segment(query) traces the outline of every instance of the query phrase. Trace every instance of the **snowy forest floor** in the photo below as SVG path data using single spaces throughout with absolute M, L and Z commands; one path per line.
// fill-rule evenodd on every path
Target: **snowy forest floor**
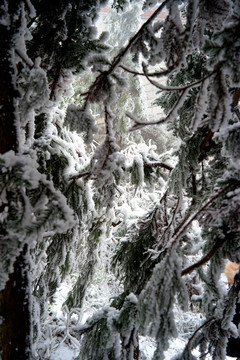
M 111 298 L 119 293 L 121 289 L 121 287 L 113 276 L 106 273 L 103 269 L 98 269 L 96 276 L 95 281 L 89 288 L 85 301 L 82 312 L 78 320 L 82 323 L 97 310 L 104 306 L 108 306 Z M 179 308 L 175 308 L 175 317 L 178 334 L 178 338 L 171 341 L 168 349 L 165 353 L 165 359 L 169 360 L 182 351 L 187 341 L 202 321 L 202 313 L 189 311 L 184 313 Z M 73 275 L 67 277 L 55 294 L 53 303 L 49 306 L 50 318 L 66 327 L 65 331 L 67 335 L 67 314 L 62 312 L 62 306 L 67 297 L 68 292 L 70 291 L 76 278 L 73 273 Z M 52 346 L 49 355 L 49 360 L 76 360 L 79 353 L 79 344 L 73 340 L 70 336 L 59 337 L 59 342 Z M 141 360 L 151 360 L 155 349 L 155 343 L 150 337 L 140 337 L 139 341 L 141 353 Z M 222 280 L 223 286 L 227 286 L 227 281 L 223 273 Z M 195 356 L 198 357 L 198 351 L 195 351 Z M 206 356 L 206 359 L 211 359 L 211 356 Z M 225 358 L 231 360 L 233 358 L 227 357 Z

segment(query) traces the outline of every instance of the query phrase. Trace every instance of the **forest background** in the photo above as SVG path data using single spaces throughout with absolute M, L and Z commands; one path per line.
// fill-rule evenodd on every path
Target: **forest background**
M 223 285 L 221 275 L 227 260 L 240 262 L 239 222 L 239 163 L 240 31 L 240 3 L 236 0 L 211 1 L 201 0 L 147 0 L 142 3 L 123 0 L 114 0 L 107 33 L 98 34 L 95 24 L 101 8 L 107 5 L 107 1 L 95 0 L 87 1 L 5 0 L 0 7 L 1 82 L 0 145 L 0 212 L 0 339 L 2 359 L 50 359 L 55 350 L 64 343 L 74 350 L 74 358 L 85 360 L 139 360 L 145 357 L 139 346 L 140 339 L 149 337 L 154 343 L 153 360 L 162 359 L 171 339 L 178 336 L 178 314 L 190 311 L 202 315 L 176 359 L 196 359 L 195 348 L 202 358 L 209 355 L 214 359 L 225 359 L 228 336 L 238 336 L 238 329 L 232 322 L 240 286 L 238 276 L 230 291 Z M 84 307 L 99 274 L 100 268 L 111 290 L 106 303 L 91 308 L 87 321 L 82 321 Z M 165 111 L 162 115 L 155 113 L 147 117 L 139 77 L 144 77 L 156 90 L 155 104 Z M 56 318 L 51 309 L 57 289 L 70 275 L 72 286 L 63 307 L 64 315 Z M 144 23 L 139 23 L 140 13 L 153 9 Z M 96 130 L 100 118 L 104 129 L 100 137 Z

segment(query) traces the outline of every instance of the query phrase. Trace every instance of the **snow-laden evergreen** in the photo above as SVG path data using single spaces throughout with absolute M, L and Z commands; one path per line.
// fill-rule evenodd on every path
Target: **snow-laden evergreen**
M 237 327 L 232 322 L 239 293 L 239 274 L 229 291 L 223 283 L 222 274 L 227 260 L 240 263 L 239 220 L 239 149 L 240 54 L 239 49 L 240 11 L 239 2 L 234 0 L 212 1 L 199 0 L 165 1 L 146 0 L 141 4 L 135 1 L 114 0 L 106 25 L 108 32 L 98 33 L 95 25 L 101 8 L 107 5 L 107 0 L 92 0 L 88 2 L 29 0 L 14 2 L 4 1 L 0 8 L 0 42 L 2 46 L 0 84 L 1 113 L 0 118 L 0 208 L 1 212 L 0 263 L 0 341 L 2 359 L 52 359 L 63 344 L 71 349 L 73 357 L 83 360 L 141 360 L 146 356 L 140 343 L 149 338 L 154 345 L 152 360 L 163 359 L 173 338 L 179 336 L 185 343 L 176 359 L 196 359 L 196 348 L 201 357 L 211 356 L 214 360 L 225 359 L 228 337 L 238 335 Z M 165 114 L 159 117 L 147 117 L 138 77 L 144 77 L 156 90 L 155 105 L 161 106 Z M 63 305 L 63 315 L 55 316 L 51 311 L 59 288 L 69 276 L 74 278 Z M 109 282 L 104 302 L 90 302 L 92 285 L 100 282 L 97 277 L 101 268 Z M 202 315 L 193 326 L 188 325 L 188 336 L 181 336 L 180 315 L 191 311 Z M 150 15 L 143 24 L 134 21 L 147 8 Z M 102 123 L 104 130 L 97 139 L 97 120 Z M 143 132 L 152 125 L 156 146 L 151 143 L 151 131 Z

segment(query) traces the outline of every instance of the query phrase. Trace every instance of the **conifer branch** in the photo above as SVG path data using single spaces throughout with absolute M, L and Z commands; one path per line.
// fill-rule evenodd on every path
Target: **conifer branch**
M 89 102 L 96 102 L 100 100 L 99 96 L 104 90 L 107 80 L 108 76 L 111 75 L 120 64 L 122 60 L 136 41 L 142 34 L 145 29 L 158 15 L 162 11 L 169 0 L 165 0 L 155 11 L 141 27 L 129 41 L 126 47 L 121 50 L 118 54 L 113 60 L 108 70 L 100 73 L 95 80 L 91 86 L 86 94 L 85 103 L 82 109 L 85 109 L 87 105 L 85 105 Z
M 166 122 L 171 120 L 175 115 L 175 113 L 177 117 L 177 111 L 182 104 L 187 94 L 189 89 L 184 89 L 180 94 L 178 99 L 166 117 L 163 117 L 158 120 L 154 121 L 146 122 L 148 121 L 140 121 L 133 115 L 129 112 L 127 110 L 126 114 L 129 118 L 135 122 L 135 123 L 130 130 L 130 131 L 134 131 L 146 126 L 151 125 L 159 125 Z
M 189 219 L 189 214 L 187 216 L 178 227 L 175 231 L 173 235 L 175 237 L 172 242 L 171 246 L 175 244 L 183 235 L 188 228 L 191 223 L 198 218 L 199 215 L 213 202 L 231 188 L 233 184 L 231 183 L 225 187 L 214 196 L 203 206 L 197 211 L 194 216 L 193 216 Z M 190 220 L 186 223 L 186 222 L 188 219 Z
M 170 171 L 170 173 L 173 169 L 173 167 L 171 167 L 171 166 L 161 162 L 146 162 L 148 163 L 144 163 L 144 167 L 161 167 L 166 169 Z
M 215 244 L 211 250 L 203 257 L 197 262 L 181 271 L 181 277 L 190 273 L 194 270 L 198 268 L 208 262 L 214 255 L 217 251 L 217 250 L 221 248 L 228 238 L 226 237 L 222 238 L 224 239 L 219 239 Z
M 208 320 L 201 325 L 200 327 L 195 330 L 193 334 L 188 341 L 187 345 L 186 345 L 185 349 L 189 349 L 191 343 L 194 338 L 200 330 L 201 330 L 213 320 L 211 319 Z
M 210 77 L 216 72 L 214 71 L 202 78 L 191 83 L 181 86 L 170 86 L 161 84 L 151 79 L 150 79 L 149 75 L 150 76 L 147 71 L 147 65 L 143 63 L 142 65 L 143 69 L 143 72 L 145 76 L 152 85 L 161 90 L 172 91 L 181 91 L 192 88 L 199 85 L 205 80 Z
M 157 72 L 148 73 L 148 76 L 151 77 L 160 77 L 169 75 L 178 65 L 179 61 L 177 62 L 176 62 L 170 66 L 169 65 L 168 69 L 167 69 Z M 126 71 L 136 76 L 137 75 L 141 76 L 145 76 L 144 72 L 140 72 L 135 70 L 130 69 L 124 65 L 120 65 L 119 67 Z

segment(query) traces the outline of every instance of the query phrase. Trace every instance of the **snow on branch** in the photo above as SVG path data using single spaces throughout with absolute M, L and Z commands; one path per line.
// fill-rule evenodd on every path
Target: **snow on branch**
M 162 11 L 166 5 L 171 0 L 165 0 L 155 11 L 149 18 L 141 27 L 129 41 L 125 48 L 123 48 L 113 60 L 111 66 L 105 71 L 101 71 L 98 76 L 85 94 L 85 105 L 82 107 L 85 108 L 88 102 L 98 102 L 106 99 L 106 94 L 111 92 L 111 82 L 108 76 L 112 74 L 120 64 L 123 59 L 127 54 L 133 45 L 137 40 L 143 34 L 145 30 L 148 26 L 158 15 Z
M 177 114 L 179 109 L 181 108 L 184 102 L 189 90 L 189 88 L 187 88 L 181 92 L 179 97 L 178 99 L 172 108 L 169 112 L 166 117 L 163 117 L 158 120 L 154 121 L 140 121 L 132 114 L 128 111 L 126 112 L 126 116 L 127 116 L 132 120 L 134 121 L 134 125 L 131 127 L 130 131 L 134 131 L 146 126 L 151 125 L 159 125 L 163 123 L 170 122 L 177 118 L 178 114 Z
M 145 76 L 149 81 L 152 85 L 161 90 L 172 91 L 181 91 L 198 86 L 207 79 L 212 76 L 215 72 L 216 71 L 214 71 L 200 79 L 194 82 L 181 86 L 169 86 L 161 84 L 149 78 L 149 74 L 147 71 L 147 65 L 144 63 L 142 63 L 143 72 Z

